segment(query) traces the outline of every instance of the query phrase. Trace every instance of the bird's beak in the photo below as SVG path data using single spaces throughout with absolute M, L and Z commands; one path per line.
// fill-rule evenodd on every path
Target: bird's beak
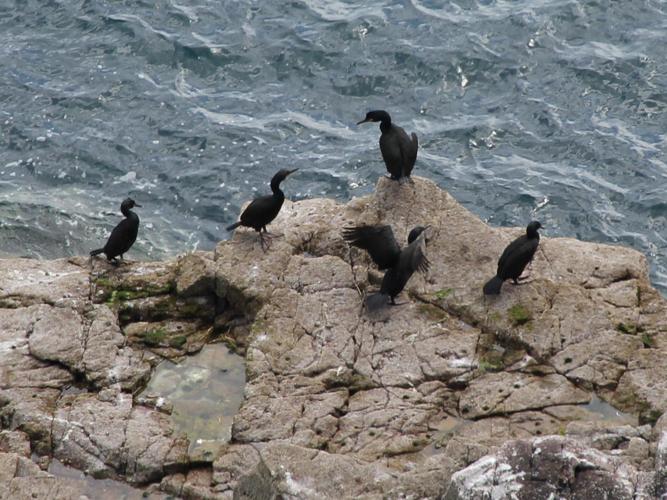
M 357 121 L 357 125 L 359 125 L 370 121 L 372 120 L 365 119 L 363 120 L 362 120 L 358 122 Z
M 431 228 L 433 226 L 429 225 L 426 225 L 428 226 L 425 226 L 423 231 L 424 237 L 426 242 L 428 242 L 433 238 L 428 236 L 427 230 Z
M 290 170 L 289 170 L 287 175 L 289 175 L 297 171 L 298 170 L 299 170 L 297 167 L 296 169 Z
M 143 207 L 139 204 L 135 202 L 134 206 L 137 207 L 141 208 Z

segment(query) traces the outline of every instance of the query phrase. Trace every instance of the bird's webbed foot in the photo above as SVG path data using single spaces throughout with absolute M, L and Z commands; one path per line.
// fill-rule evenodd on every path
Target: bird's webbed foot
M 529 283 L 533 281 L 526 281 L 531 277 L 528 275 L 525 276 L 521 276 L 517 278 L 513 278 L 511 284 L 516 286 L 528 284 Z

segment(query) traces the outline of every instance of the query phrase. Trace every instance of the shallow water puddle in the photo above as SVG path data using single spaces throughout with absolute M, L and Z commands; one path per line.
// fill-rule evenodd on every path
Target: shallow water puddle
M 222 445 L 230 440 L 233 416 L 237 413 L 242 401 L 245 382 L 245 366 L 243 358 L 230 352 L 224 344 L 208 344 L 197 354 L 186 358 L 179 363 L 164 361 L 156 368 L 152 378 L 140 397 L 150 398 L 154 397 L 163 398 L 173 406 L 172 417 L 176 431 L 185 433 L 190 440 L 189 455 L 212 460 Z
M 607 420 L 618 421 L 618 422 L 635 426 L 638 425 L 638 417 L 631 414 L 620 411 L 610 404 L 601 399 L 594 394 L 589 404 L 582 405 L 584 408 L 600 416 L 602 420 Z
M 97 479 L 86 475 L 81 471 L 65 465 L 56 459 L 51 459 L 48 469 L 48 472 L 56 477 L 72 479 L 82 481 L 83 485 L 81 492 L 82 496 L 81 498 L 88 497 L 98 500 L 142 500 L 146 499 L 153 500 L 172 498 L 173 497 L 160 493 L 148 493 L 140 489 L 134 488 L 127 484 L 119 481 L 108 479 Z

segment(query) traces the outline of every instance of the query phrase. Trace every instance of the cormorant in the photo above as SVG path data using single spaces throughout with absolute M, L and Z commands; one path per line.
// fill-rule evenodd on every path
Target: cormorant
M 396 305 L 395 298 L 403 289 L 414 272 L 418 270 L 426 273 L 429 267 L 429 262 L 425 254 L 425 230 L 428 226 L 418 226 L 412 229 L 408 236 L 408 244 L 404 249 L 400 248 L 389 225 L 373 226 L 366 225 L 355 227 L 344 228 L 342 235 L 345 241 L 352 245 L 366 250 L 380 270 L 386 270 L 381 285 L 379 296 L 389 296 L 392 305 Z
M 280 188 L 280 183 L 289 175 L 298 170 L 298 169 L 289 170 L 285 169 L 280 169 L 273 177 L 270 184 L 271 188 L 273 194 L 256 198 L 247 206 L 241 215 L 239 221 L 227 227 L 228 232 L 240 226 L 253 228 L 259 233 L 262 249 L 267 250 L 268 244 L 265 240 L 266 226 L 276 218 L 283 204 L 285 198 L 284 194 Z M 261 234 L 263 229 L 265 234 Z
M 134 207 L 142 207 L 132 199 L 127 197 L 122 203 L 120 208 L 122 213 L 125 217 L 112 231 L 104 247 L 91 251 L 89 255 L 93 256 L 104 253 L 108 261 L 114 261 L 114 263 L 118 263 L 117 257 L 123 258 L 123 254 L 127 252 L 132 246 L 136 240 L 140 221 L 138 215 L 131 210 Z
M 385 111 L 381 110 L 369 111 L 364 119 L 356 124 L 358 125 L 369 122 L 380 122 L 380 126 L 381 134 L 379 142 L 382 156 L 391 179 L 398 180 L 405 178 L 409 179 L 417 157 L 418 145 L 418 140 L 417 135 L 413 132 L 409 137 L 403 128 L 392 124 L 390 115 Z
M 540 236 L 537 229 L 542 228 L 540 222 L 533 221 L 528 224 L 526 234 L 517 238 L 506 247 L 499 259 L 496 276 L 491 279 L 484 285 L 483 289 L 484 295 L 496 295 L 500 293 L 501 287 L 504 281 L 508 279 L 512 279 L 514 284 L 518 284 L 521 275 L 527 265 L 531 262 L 538 247 Z

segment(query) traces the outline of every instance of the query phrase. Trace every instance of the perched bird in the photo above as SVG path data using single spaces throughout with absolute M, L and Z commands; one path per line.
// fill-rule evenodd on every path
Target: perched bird
M 403 128 L 392 124 L 390 115 L 386 111 L 380 110 L 368 112 L 364 120 L 357 123 L 357 125 L 369 122 L 380 122 L 380 126 L 381 134 L 379 142 L 382 156 L 391 179 L 398 180 L 405 179 L 409 179 L 417 157 L 418 145 L 418 139 L 416 134 L 414 133 L 409 137 Z
M 276 218 L 283 204 L 285 197 L 283 192 L 280 188 L 280 183 L 289 175 L 298 170 L 298 169 L 289 170 L 285 169 L 280 169 L 273 177 L 270 184 L 271 188 L 273 194 L 256 198 L 248 205 L 242 213 L 239 221 L 227 227 L 228 232 L 240 226 L 253 228 L 259 233 L 261 245 L 263 250 L 268 249 L 268 243 L 265 239 L 265 235 L 268 238 L 266 226 Z M 265 234 L 261 234 L 263 229 Z
M 127 197 L 122 203 L 120 208 L 122 213 L 125 217 L 112 231 L 104 247 L 91 251 L 89 255 L 93 256 L 104 253 L 108 261 L 112 261 L 117 264 L 119 255 L 122 260 L 124 254 L 130 249 L 136 240 L 140 221 L 138 216 L 131 209 L 135 207 L 142 207 L 132 199 Z
M 518 284 L 521 275 L 527 265 L 531 262 L 538 247 L 540 236 L 537 229 L 542 228 L 540 222 L 533 221 L 528 224 L 526 234 L 517 238 L 506 247 L 499 259 L 496 276 L 491 279 L 484 285 L 483 289 L 484 295 L 496 295 L 500 293 L 501 287 L 504 281 L 508 279 L 512 279 L 514 284 Z
M 342 235 L 345 241 L 352 245 L 366 250 L 380 270 L 386 270 L 381 285 L 379 295 L 389 297 L 392 305 L 396 305 L 395 298 L 403 289 L 414 272 L 418 270 L 424 272 L 428 270 L 429 262 L 425 254 L 425 230 L 429 227 L 418 226 L 412 229 L 408 236 L 408 244 L 404 249 L 400 248 L 389 225 L 348 227 L 344 229 Z

